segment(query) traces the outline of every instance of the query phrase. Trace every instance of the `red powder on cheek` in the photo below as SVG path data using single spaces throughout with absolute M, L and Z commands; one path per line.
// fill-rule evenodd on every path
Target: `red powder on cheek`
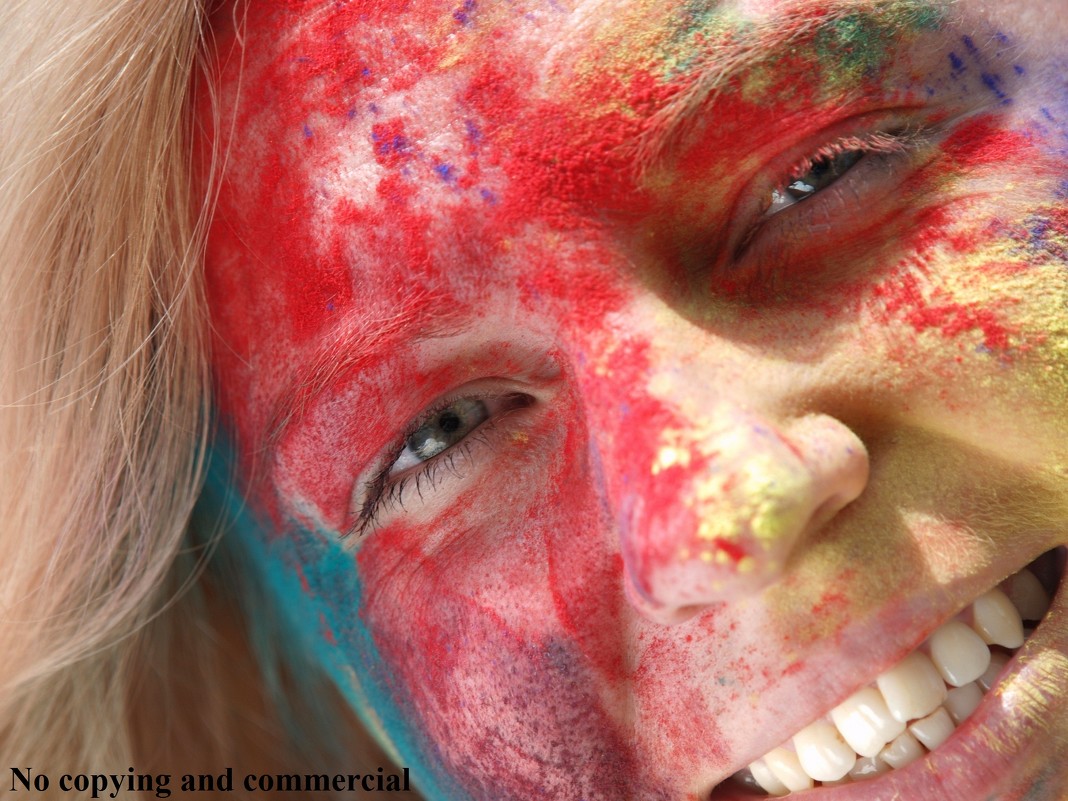
M 914 273 L 896 274 L 874 288 L 874 296 L 882 301 L 881 319 L 885 323 L 894 318 L 904 319 L 918 334 L 931 329 L 939 330 L 944 337 L 951 338 L 975 330 L 982 332 L 984 346 L 992 350 L 1005 351 L 1010 347 L 1011 329 L 1000 320 L 997 311 L 1010 300 L 1006 299 L 990 300 L 986 304 L 955 302 L 944 298 L 944 292 L 935 288 L 927 298 Z
M 372 140 L 375 159 L 380 164 L 387 167 L 394 168 L 411 160 L 413 155 L 410 141 L 405 132 L 404 120 L 394 119 L 381 123 L 377 123 L 372 126 Z

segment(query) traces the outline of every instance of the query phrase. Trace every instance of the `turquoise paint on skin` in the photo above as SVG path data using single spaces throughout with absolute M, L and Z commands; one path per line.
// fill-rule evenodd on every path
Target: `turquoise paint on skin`
M 314 699 L 319 690 L 313 683 L 322 676 L 306 676 L 300 665 L 315 664 L 335 685 L 371 731 L 386 736 L 382 744 L 411 774 L 414 785 L 427 796 L 442 801 L 467 801 L 470 797 L 442 768 L 433 755 L 436 747 L 416 730 L 403 698 L 399 698 L 372 637 L 361 618 L 363 589 L 353 554 L 343 547 L 336 532 L 310 531 L 295 523 L 284 532 L 274 532 L 256 517 L 234 485 L 235 461 L 225 435 L 220 434 L 210 449 L 206 482 L 194 514 L 193 531 L 223 532 L 213 561 L 229 565 L 241 587 L 241 601 L 270 695 L 284 701 L 284 692 L 276 665 L 289 665 L 298 691 Z M 370 766 L 353 765 L 354 771 Z

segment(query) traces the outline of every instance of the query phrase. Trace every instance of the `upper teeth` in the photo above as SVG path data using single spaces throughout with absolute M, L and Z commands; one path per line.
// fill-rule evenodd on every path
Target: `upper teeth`
M 864 778 L 908 764 L 941 745 L 975 709 L 1010 659 L 1002 651 L 991 651 L 989 645 L 1015 650 L 1024 642 L 1023 620 L 1038 621 L 1048 609 L 1049 599 L 1039 580 L 1025 569 L 1004 583 L 1007 593 L 995 588 L 971 604 L 971 625 L 953 619 L 934 632 L 925 644 L 878 678 L 874 686 L 864 687 L 831 711 L 829 717 L 810 724 L 782 746 L 774 749 L 748 766 L 753 779 L 770 794 L 779 796 L 813 787 L 815 782 L 840 783 Z

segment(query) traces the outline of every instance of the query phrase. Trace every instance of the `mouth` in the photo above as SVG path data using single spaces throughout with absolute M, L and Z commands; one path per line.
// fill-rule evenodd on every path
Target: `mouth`
M 999 745 L 997 732 L 1010 731 L 1029 715 L 1024 699 L 1014 705 L 1008 687 L 1031 680 L 1025 674 L 1029 658 L 1049 649 L 1064 653 L 1063 610 L 1068 603 L 1062 588 L 1067 549 L 1062 546 L 1045 554 L 974 601 L 965 610 L 933 632 L 923 644 L 871 683 L 713 790 L 707 801 L 729 801 L 798 795 L 829 801 L 873 801 L 884 798 L 930 797 L 922 789 L 938 772 L 940 761 L 954 775 L 965 775 L 955 792 L 939 783 L 940 797 L 970 799 L 989 796 L 991 788 L 986 769 L 962 771 L 962 764 L 982 759 L 983 749 L 996 750 L 999 758 L 1011 763 L 1014 735 Z M 1047 624 L 1053 609 L 1059 625 Z M 1021 687 L 1029 698 L 1038 689 Z

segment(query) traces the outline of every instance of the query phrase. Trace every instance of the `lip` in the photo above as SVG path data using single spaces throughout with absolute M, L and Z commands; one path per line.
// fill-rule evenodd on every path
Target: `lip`
M 947 801 L 972 801 L 983 798 L 1007 801 L 1023 796 L 1031 783 L 1026 780 L 1042 767 L 1027 755 L 1047 733 L 1051 722 L 1068 716 L 1068 662 L 1068 571 L 1063 573 L 1046 615 L 1006 667 L 996 686 L 984 698 L 982 703 L 939 748 L 907 766 L 889 772 L 877 778 L 838 787 L 820 787 L 783 797 L 818 801 L 892 801 L 937 798 Z M 713 791 L 712 801 L 747 801 L 771 797 L 722 784 Z M 1049 755 L 1047 750 L 1037 750 L 1033 755 L 1040 759 Z M 1065 558 L 1065 546 L 1059 547 L 1061 564 Z M 1003 795 L 1015 791 L 1018 795 Z

